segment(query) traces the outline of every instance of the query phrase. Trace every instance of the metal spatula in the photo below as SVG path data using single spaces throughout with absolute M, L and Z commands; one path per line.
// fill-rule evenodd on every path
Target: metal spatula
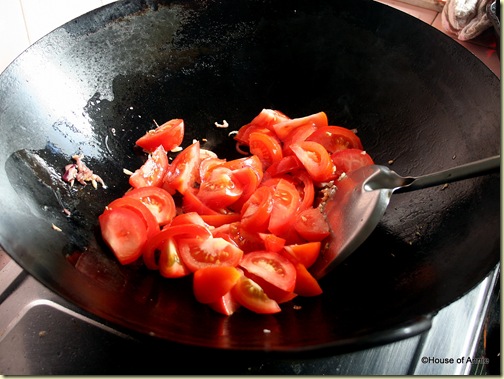
M 331 231 L 328 241 L 327 247 L 323 249 L 318 259 L 310 269 L 311 273 L 317 278 L 324 276 L 357 249 L 371 233 L 380 221 L 389 203 L 392 193 L 408 192 L 479 176 L 499 171 L 500 165 L 500 155 L 498 155 L 438 172 L 417 177 L 402 177 L 387 167 L 378 165 L 366 166 L 351 172 L 343 179 L 337 183 L 337 187 L 325 205 L 324 209 Z

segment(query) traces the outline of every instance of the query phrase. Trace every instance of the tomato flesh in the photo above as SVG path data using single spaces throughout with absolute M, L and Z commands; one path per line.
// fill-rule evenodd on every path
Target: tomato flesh
M 230 291 L 242 276 L 242 275 L 237 268 L 230 266 L 210 266 L 199 269 L 194 272 L 193 281 L 193 291 L 196 298 L 201 303 L 206 304 L 216 302 Z
M 272 314 L 280 312 L 281 309 L 277 302 L 269 298 L 260 286 L 252 280 L 244 276 L 242 276 L 231 291 L 234 299 L 242 306 L 258 314 Z
M 166 151 L 172 150 L 177 147 L 182 143 L 184 135 L 184 123 L 182 119 L 172 119 L 159 126 L 154 129 L 150 130 L 136 141 L 136 145 L 141 146 L 146 152 L 151 152 L 158 148 L 161 144 Z
M 161 144 L 160 146 L 151 153 L 145 163 L 130 176 L 129 182 L 132 187 L 160 186 L 162 183 L 168 169 L 168 160 L 167 153 Z
M 142 187 L 136 188 L 126 193 L 124 196 L 138 199 L 150 210 L 155 217 L 159 225 L 164 225 L 170 222 L 176 214 L 175 202 L 172 196 L 166 191 L 159 187 L 148 186 L 150 187 Z

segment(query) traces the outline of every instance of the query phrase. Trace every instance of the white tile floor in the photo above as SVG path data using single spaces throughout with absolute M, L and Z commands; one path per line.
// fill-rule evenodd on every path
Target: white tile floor
M 0 72 L 4 70 L 8 65 L 14 59 L 29 46 L 50 31 L 82 14 L 117 0 L 0 0 Z M 492 40 L 488 44 L 488 39 L 478 39 L 469 43 L 465 42 L 461 44 L 470 50 L 484 62 L 496 75 L 500 77 L 500 61 L 496 51 L 496 46 L 491 46 Z M 441 26 L 438 12 L 409 4 L 400 0 L 374 0 L 393 7 L 409 14 L 441 30 Z

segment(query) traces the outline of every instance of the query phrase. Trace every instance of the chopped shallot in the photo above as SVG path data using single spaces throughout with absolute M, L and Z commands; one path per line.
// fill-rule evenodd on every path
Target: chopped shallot
M 95 189 L 98 187 L 98 183 L 100 183 L 104 189 L 108 187 L 105 184 L 102 179 L 86 166 L 84 162 L 82 161 L 83 155 L 73 155 L 72 158 L 76 163 L 69 164 L 65 166 L 65 172 L 62 177 L 63 180 L 70 183 L 72 187 L 75 181 L 77 181 L 82 185 L 86 185 L 89 180 Z

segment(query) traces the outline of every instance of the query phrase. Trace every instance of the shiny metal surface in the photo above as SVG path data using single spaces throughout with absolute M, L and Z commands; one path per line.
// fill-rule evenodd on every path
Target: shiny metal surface
M 333 269 L 345 259 L 366 240 L 381 220 L 387 208 L 393 193 L 398 192 L 409 192 L 472 178 L 498 172 L 500 167 L 501 156 L 498 155 L 484 159 L 417 177 L 403 177 L 388 167 L 379 165 L 365 166 L 350 173 L 338 181 L 337 188 L 325 205 L 324 210 L 331 229 L 331 233 L 327 246 L 310 270 L 318 278 L 324 276 Z
M 187 365 L 185 357 L 196 352 L 177 345 L 147 344 L 136 337 L 107 325 L 68 303 L 47 289 L 27 274 L 12 261 L 0 273 L 0 278 L 9 278 L 10 282 L 0 295 L 0 373 L 4 375 L 66 375 L 93 374 L 239 374 L 376 375 L 440 375 L 467 374 L 472 367 L 467 358 L 476 359 L 485 358 L 474 356 L 474 349 L 482 328 L 482 323 L 499 270 L 499 266 L 470 293 L 439 312 L 434 318 L 432 328 L 427 332 L 401 341 L 350 353 L 310 359 L 268 356 L 253 358 L 248 355 L 231 358 L 228 354 L 224 365 L 221 356 L 210 350 L 198 356 L 198 365 Z M 444 364 L 422 361 L 427 357 L 434 359 L 465 357 L 464 363 Z

